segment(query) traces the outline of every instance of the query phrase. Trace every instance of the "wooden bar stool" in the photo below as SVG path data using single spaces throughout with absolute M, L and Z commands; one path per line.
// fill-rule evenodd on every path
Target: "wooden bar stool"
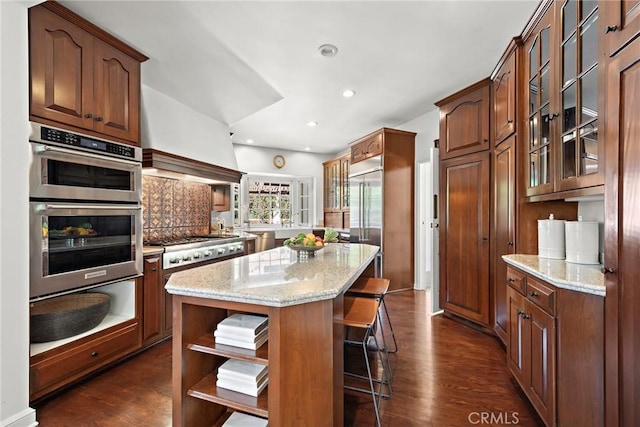
M 376 418 L 377 426 L 381 426 L 379 410 L 380 400 L 382 396 L 391 396 L 383 394 L 383 385 L 387 384 L 391 391 L 391 387 L 387 379 L 387 371 L 382 354 L 383 348 L 378 345 L 374 330 L 374 326 L 379 312 L 380 304 L 380 300 L 375 298 L 344 296 L 344 311 L 343 322 L 344 326 L 348 327 L 345 336 L 345 344 L 356 345 L 362 348 L 362 350 L 367 371 L 367 376 L 365 377 L 345 370 L 345 375 L 361 378 L 368 380 L 369 385 L 369 389 L 367 389 L 351 386 L 345 384 L 344 388 L 350 390 L 366 393 L 372 396 Z M 372 349 L 368 345 L 371 336 L 375 344 L 375 351 L 382 364 L 382 379 L 374 378 L 371 368 L 369 353 Z M 374 383 L 379 383 L 378 391 L 375 390 Z M 358 339 L 351 337 L 358 336 Z
M 388 349 L 389 354 L 397 352 L 398 348 L 396 339 L 386 305 L 384 301 L 384 297 L 387 293 L 390 283 L 389 279 L 370 277 L 361 277 L 347 290 L 346 295 L 367 297 L 380 299 L 381 303 L 381 308 L 384 308 L 385 317 L 386 317 L 393 343 L 393 349 Z M 380 323 L 380 327 L 383 328 L 382 335 L 385 346 L 386 346 L 386 341 L 384 333 L 383 323 L 381 319 Z

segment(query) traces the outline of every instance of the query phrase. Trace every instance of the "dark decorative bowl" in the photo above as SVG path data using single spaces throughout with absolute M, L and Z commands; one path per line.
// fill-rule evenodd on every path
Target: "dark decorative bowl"
M 95 327 L 100 324 L 109 311 L 110 305 L 110 296 L 102 293 L 92 292 L 66 295 L 36 302 L 30 304 L 30 331 L 32 343 L 40 343 L 58 340 L 82 333 Z
M 320 250 L 325 246 L 314 246 L 294 245 L 293 245 L 286 246 L 297 252 L 297 255 L 300 256 L 303 252 L 307 254 L 305 255 L 311 256 L 315 256 L 315 252 L 316 252 Z

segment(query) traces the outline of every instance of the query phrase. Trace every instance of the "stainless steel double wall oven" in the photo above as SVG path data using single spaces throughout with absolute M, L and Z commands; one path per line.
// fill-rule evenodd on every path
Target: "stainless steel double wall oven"
M 142 149 L 132 146 L 59 129 L 31 122 L 30 219 L 30 298 L 37 299 L 137 277 L 142 273 L 142 208 L 141 203 L 142 181 Z

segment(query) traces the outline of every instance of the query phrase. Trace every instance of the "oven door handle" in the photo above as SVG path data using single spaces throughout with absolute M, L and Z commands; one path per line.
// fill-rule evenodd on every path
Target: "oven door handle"
M 83 151 L 81 156 L 77 151 L 46 145 L 38 144 L 35 148 L 35 153 L 39 154 L 47 152 L 53 152 L 65 154 L 70 155 L 77 157 L 87 157 L 99 160 L 105 160 L 105 156 L 101 155 L 97 155 L 89 152 Z M 129 165 L 135 166 L 139 165 L 139 162 L 122 159 L 114 157 L 109 157 L 108 160 L 111 161 Z
M 77 208 L 86 209 L 113 210 L 122 210 L 135 211 L 139 211 L 143 208 L 140 206 L 133 207 L 122 205 L 73 205 L 51 204 L 41 204 L 37 207 L 37 211 L 44 211 L 52 209 L 79 209 Z

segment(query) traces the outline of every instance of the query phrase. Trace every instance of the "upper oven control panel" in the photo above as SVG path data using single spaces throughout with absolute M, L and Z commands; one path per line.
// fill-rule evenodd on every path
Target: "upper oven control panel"
M 69 132 L 64 130 L 51 127 L 31 122 L 32 130 L 30 140 L 34 142 L 51 143 L 57 145 L 74 147 L 85 151 L 94 152 L 110 156 L 129 159 L 137 161 L 141 161 L 141 149 L 129 145 L 96 138 L 81 134 Z

